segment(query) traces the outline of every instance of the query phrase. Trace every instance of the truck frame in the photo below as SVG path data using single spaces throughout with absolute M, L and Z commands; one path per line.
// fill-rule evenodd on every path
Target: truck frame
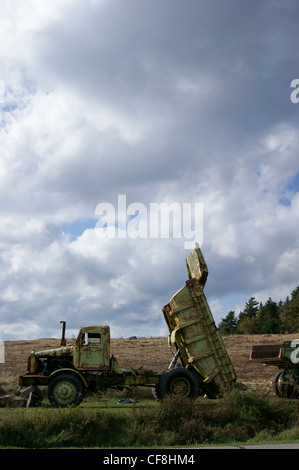
M 47 386 L 49 402 L 54 406 L 61 407 L 80 404 L 86 392 L 106 391 L 109 387 L 120 389 L 139 386 L 151 387 L 155 398 L 161 400 L 167 395 L 177 395 L 195 398 L 200 395 L 205 395 L 210 398 L 216 398 L 231 390 L 236 380 L 236 376 L 222 339 L 217 330 L 203 290 L 208 274 L 207 267 L 199 246 L 197 244 L 186 260 L 189 277 L 185 286 L 180 289 L 162 309 L 169 332 L 169 347 L 177 349 L 167 371 L 160 373 L 141 369 L 135 370 L 125 370 L 120 367 L 116 358 L 110 354 L 110 328 L 106 325 L 85 326 L 81 328 L 74 345 L 66 345 L 64 323 L 60 348 L 32 352 L 28 359 L 27 374 L 19 377 L 19 386 Z

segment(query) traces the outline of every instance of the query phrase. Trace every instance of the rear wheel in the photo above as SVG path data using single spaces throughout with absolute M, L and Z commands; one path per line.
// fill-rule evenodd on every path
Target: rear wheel
M 62 373 L 52 379 L 48 387 L 48 397 L 51 404 L 57 407 L 65 407 L 71 405 L 77 406 L 81 403 L 83 396 L 83 386 L 82 382 L 79 377 L 72 374 Z
M 189 398 L 193 399 L 202 394 L 197 376 L 193 371 L 187 369 L 181 368 L 175 368 L 166 371 L 162 374 L 158 383 L 155 388 L 154 393 L 155 398 L 159 399 L 163 399 L 166 395 L 175 396 L 180 396 Z

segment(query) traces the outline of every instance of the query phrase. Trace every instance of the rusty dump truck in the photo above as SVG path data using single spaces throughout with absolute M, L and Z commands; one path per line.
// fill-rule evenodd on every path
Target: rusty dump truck
M 295 339 L 291 341 L 285 341 L 284 343 L 280 344 L 257 345 L 252 347 L 250 354 L 250 360 L 253 362 L 258 362 L 267 365 L 277 366 L 280 370 L 274 377 L 272 384 L 275 395 L 280 398 L 292 398 L 299 399 L 299 339 Z
M 33 351 L 29 356 L 27 373 L 19 378 L 19 386 L 48 387 L 48 399 L 52 405 L 60 407 L 80 404 L 85 393 L 112 388 L 122 389 L 128 387 L 145 386 L 152 387 L 155 398 L 161 400 L 167 395 L 180 395 L 192 398 L 202 395 L 212 398 L 216 398 L 231 390 L 236 380 L 235 372 L 220 335 L 217 330 L 203 290 L 208 276 L 208 269 L 198 244 L 190 253 L 186 261 L 189 277 L 185 286 L 175 293 L 168 304 L 162 309 L 169 332 L 169 346 L 174 349 L 173 358 L 167 370 L 161 373 L 141 369 L 135 370 L 125 370 L 120 367 L 116 358 L 110 355 L 110 331 L 107 325 L 82 326 L 74 345 L 66 345 L 64 334 L 65 325 L 64 321 L 61 346 L 51 350 Z

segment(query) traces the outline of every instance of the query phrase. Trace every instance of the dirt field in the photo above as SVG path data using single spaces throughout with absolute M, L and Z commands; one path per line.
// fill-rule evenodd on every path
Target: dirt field
M 252 363 L 249 358 L 252 345 L 281 343 L 285 340 L 298 339 L 293 335 L 231 335 L 224 337 L 224 343 L 237 375 L 237 384 L 244 389 L 248 388 L 264 395 L 273 395 L 272 388 L 272 380 L 278 371 L 276 366 L 267 366 L 257 363 Z M 118 360 L 121 367 L 127 369 L 131 368 L 136 369 L 140 367 L 158 372 L 167 368 L 173 356 L 168 347 L 167 338 L 140 338 L 136 339 L 111 339 L 111 352 Z M 27 358 L 31 351 L 57 347 L 60 343 L 60 339 L 42 339 L 29 341 L 5 341 L 5 363 L 0 365 L 0 384 L 6 391 L 15 391 L 18 386 L 18 376 L 26 373 L 27 363 Z

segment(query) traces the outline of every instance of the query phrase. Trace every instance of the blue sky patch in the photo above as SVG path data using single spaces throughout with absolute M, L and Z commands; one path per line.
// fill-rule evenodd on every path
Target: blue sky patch
M 96 223 L 98 219 L 91 218 L 87 218 L 89 219 L 80 219 L 73 221 L 75 222 L 65 223 L 60 225 L 61 230 L 70 237 L 70 241 L 73 241 L 82 235 L 84 231 L 88 229 L 95 228 Z

